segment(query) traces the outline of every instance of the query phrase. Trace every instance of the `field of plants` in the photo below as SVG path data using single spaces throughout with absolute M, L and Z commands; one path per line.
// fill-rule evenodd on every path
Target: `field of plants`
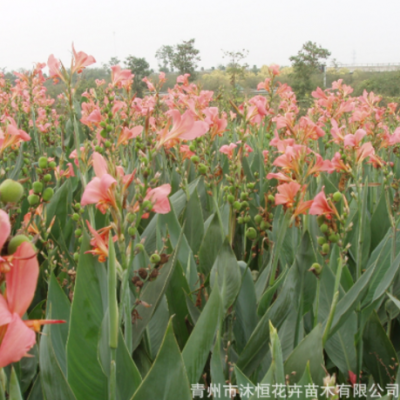
M 134 75 L 117 65 L 111 67 L 111 76 L 78 96 L 76 90 L 82 70 L 95 63 L 94 57 L 74 50 L 71 64 L 65 67 L 54 55 L 28 73 L 15 73 L 15 82 L 0 75 L 0 400 L 156 400 L 293 398 L 299 399 L 378 398 L 395 399 L 399 398 L 400 306 L 400 151 L 400 112 L 396 102 L 382 107 L 380 97 L 371 92 L 353 98 L 353 89 L 338 79 L 330 89 L 313 91 L 314 104 L 307 111 L 300 110 L 292 88 L 278 81 L 279 66 L 270 65 L 267 78 L 257 86 L 264 94 L 242 99 L 217 96 L 191 82 L 188 74 L 179 76 L 173 89 L 161 95 L 165 74 L 153 81 L 143 78 L 149 91 L 140 99 L 132 89 Z M 61 82 L 65 91 L 54 100 L 46 93 L 45 81 Z

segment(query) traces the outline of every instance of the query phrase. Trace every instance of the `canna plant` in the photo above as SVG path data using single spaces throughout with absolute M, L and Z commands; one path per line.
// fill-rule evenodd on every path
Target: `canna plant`
M 3 310 L 0 315 L 0 396 L 18 399 L 129 399 L 253 398 L 272 397 L 337 398 L 349 390 L 354 397 L 383 396 L 397 398 L 400 296 L 399 275 L 399 244 L 400 118 L 397 104 L 380 105 L 381 99 L 371 92 L 352 98 L 352 89 L 339 80 L 330 89 L 313 91 L 314 105 L 302 116 L 292 89 L 279 81 L 279 66 L 270 66 L 270 76 L 257 87 L 267 92 L 237 104 L 233 98 L 228 106 L 190 81 L 188 74 L 178 77 L 175 87 L 166 94 L 160 93 L 166 76 L 161 72 L 157 82 L 144 78 L 149 91 L 142 99 L 132 90 L 133 73 L 113 65 L 109 81 L 98 81 L 78 98 L 75 87 L 83 70 L 96 61 L 93 57 L 74 50 L 70 70 L 52 55 L 48 62 L 50 78 L 61 80 L 65 90 L 56 102 L 47 96 L 42 63 L 30 73 L 18 73 L 14 84 L 0 78 L 0 190 L 2 233 L 1 286 Z M 10 279 L 22 268 L 26 280 L 33 263 L 38 278 L 26 282 Z M 11 301 L 16 290 L 26 295 L 24 306 L 17 310 Z M 26 334 L 26 342 L 17 338 L 11 328 L 17 323 Z M 36 341 L 34 333 L 42 323 L 46 325 Z M 23 236 L 23 240 L 14 254 L 12 249 Z

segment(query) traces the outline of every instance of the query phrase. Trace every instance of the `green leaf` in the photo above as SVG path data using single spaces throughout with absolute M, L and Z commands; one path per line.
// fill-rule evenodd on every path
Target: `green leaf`
M 308 362 L 310 366 L 310 372 L 312 379 L 316 384 L 321 385 L 325 374 L 322 366 L 324 365 L 322 341 L 323 330 L 319 323 L 311 332 L 310 334 L 305 337 L 293 351 L 285 363 L 285 374 L 289 376 L 290 384 L 297 383 L 306 369 Z M 291 373 L 295 371 L 295 375 Z
M 218 286 L 214 286 L 210 296 L 183 350 L 182 355 L 190 383 L 197 383 L 201 376 L 213 344 L 215 335 L 222 316 L 222 301 L 220 295 Z
M 158 277 L 153 281 L 147 283 L 141 293 L 141 300 L 150 305 L 150 307 L 146 307 L 142 304 L 139 304 L 136 308 L 141 318 L 136 320 L 132 327 L 132 339 L 133 337 L 132 349 L 135 350 L 140 342 L 147 325 L 152 317 L 166 290 L 173 274 L 177 259 L 177 255 L 179 251 L 180 245 L 182 238 L 182 233 L 173 253 L 166 264 L 160 269 Z
M 66 323 L 50 325 L 49 328 L 51 335 L 52 345 L 58 362 L 65 377 L 67 373 L 66 346 L 69 328 L 70 313 L 71 305 L 69 301 L 54 275 L 55 274 L 51 274 L 49 284 L 48 296 L 46 310 L 46 319 L 57 319 L 66 321 Z
M 210 365 L 211 375 L 211 382 L 215 385 L 220 386 L 222 389 L 226 382 L 223 367 L 222 357 L 221 352 L 221 339 L 220 335 L 218 331 L 214 347 L 212 353 Z M 220 395 L 218 398 L 226 400 L 231 400 L 230 396 L 226 395 L 224 390 L 222 390 Z
M 45 325 L 40 342 L 40 379 L 42 388 L 45 398 L 55 400 L 77 400 L 70 386 L 67 381 L 66 376 L 62 369 L 60 364 L 57 359 L 56 354 L 53 347 L 52 332 L 49 325 Z M 79 397 L 83 399 L 85 397 Z
M 276 384 L 285 384 L 285 377 L 283 361 L 282 350 L 277 330 L 273 326 L 270 322 L 271 351 L 272 355 L 272 359 L 274 363 L 275 367 L 275 372 L 274 374 Z
M 368 320 L 363 333 L 363 346 L 364 350 L 363 355 L 364 364 L 372 374 L 376 383 L 380 384 L 382 388 L 385 388 L 387 384 L 394 382 L 396 377 L 396 373 L 398 368 L 398 360 L 396 352 L 392 344 L 380 322 L 378 315 L 374 311 Z
M 385 191 L 383 190 L 380 197 L 378 204 L 372 216 L 371 221 L 371 250 L 372 252 L 381 241 L 382 241 L 390 227 L 390 221 L 389 214 L 387 208 L 385 196 Z
M 241 284 L 241 275 L 236 258 L 229 243 L 229 239 L 226 238 L 217 256 L 211 271 L 210 281 L 212 288 L 217 282 L 223 303 L 223 308 L 225 314 L 228 309 L 233 303 L 239 292 Z
M 235 305 L 235 319 L 233 328 L 237 350 L 240 353 L 246 345 L 250 337 L 258 322 L 256 311 L 257 307 L 255 289 L 253 279 L 251 272 L 246 263 L 242 261 L 237 261 L 240 268 L 242 277 L 242 284 Z
M 117 394 L 117 399 L 122 400 L 131 398 L 139 386 L 142 380 L 139 372 L 129 353 L 122 335 L 121 331 L 119 331 L 118 338 L 118 347 L 116 351 L 116 372 Z M 105 375 L 110 378 L 111 355 L 109 343 L 109 312 L 107 310 L 104 316 L 100 332 L 98 350 L 99 358 Z
M 267 289 L 262 296 L 259 302 L 257 309 L 257 316 L 262 317 L 270 306 L 271 305 L 271 301 L 273 297 L 276 292 L 280 287 L 284 281 L 287 274 L 288 269 L 286 268 L 279 276 L 272 286 Z
M 23 399 L 19 385 L 17 376 L 14 368 L 11 368 L 11 373 L 9 385 L 9 400 L 23 400 Z
M 45 400 L 43 396 L 41 384 L 40 375 L 40 373 L 36 378 L 33 385 L 28 397 L 27 400 Z M 0 398 L 1 400 L 1 396 Z
M 107 306 L 107 277 L 104 265 L 99 263 L 91 254 L 84 254 L 90 248 L 89 239 L 86 233 L 84 233 L 77 271 L 75 290 L 72 305 L 69 335 L 67 345 L 67 359 L 68 381 L 78 400 L 92 398 L 98 400 L 108 400 L 107 380 L 102 370 L 98 358 L 98 339 L 105 310 Z
M 134 395 L 130 400 L 147 400 L 151 399 L 164 400 L 191 400 L 190 384 L 186 372 L 183 360 L 179 350 L 179 347 L 173 334 L 172 321 L 170 321 L 167 328 L 162 345 L 156 359 L 153 364 L 151 369 Z
M 200 247 L 199 252 L 199 261 L 198 270 L 202 272 L 207 276 L 210 272 L 212 267 L 216 259 L 220 249 L 224 241 L 224 235 L 222 226 L 217 212 L 212 219 L 210 224 L 207 229 Z
M 185 225 L 184 232 L 187 239 L 194 254 L 198 252 L 203 239 L 204 231 L 204 224 L 203 220 L 201 203 L 196 189 L 191 196 L 187 205 L 185 213 Z

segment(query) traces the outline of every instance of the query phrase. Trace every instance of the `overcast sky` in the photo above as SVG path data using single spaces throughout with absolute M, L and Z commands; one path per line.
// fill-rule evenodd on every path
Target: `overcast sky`
M 157 69 L 156 50 L 163 45 L 172 45 L 195 37 L 201 58 L 200 67 L 209 68 L 224 63 L 221 50 L 238 51 L 244 48 L 250 51 L 246 61 L 250 66 L 276 63 L 289 66 L 289 57 L 296 54 L 304 42 L 311 40 L 328 49 L 339 63 L 400 63 L 400 2 L 395 0 L 237 0 L 203 0 L 199 1 L 169 0 L 140 1 L 136 0 L 0 0 L 0 68 L 6 67 L 8 71 L 19 68 L 31 68 L 34 62 L 45 62 L 52 53 L 69 66 L 71 43 L 75 43 L 76 50 L 81 50 L 95 57 L 99 67 L 113 56 L 123 59 L 129 55 L 146 58 L 153 69 Z

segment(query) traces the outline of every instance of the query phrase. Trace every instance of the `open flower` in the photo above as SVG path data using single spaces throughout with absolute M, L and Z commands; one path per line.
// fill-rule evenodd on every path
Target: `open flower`
M 89 253 L 99 257 L 98 258 L 99 262 L 105 262 L 108 255 L 108 249 L 109 233 L 112 228 L 113 227 L 109 226 L 102 228 L 97 231 L 92 227 L 88 220 L 86 222 L 89 230 L 93 238 L 90 241 L 90 245 L 92 246 L 92 250 L 87 251 L 84 253 Z M 113 238 L 114 243 L 117 239 L 116 234 Z
M 81 205 L 84 206 L 90 204 L 96 204 L 96 207 L 104 214 L 110 206 L 117 208 L 116 200 L 114 194 L 113 185 L 117 183 L 116 179 L 109 175 L 106 162 L 102 156 L 98 152 L 93 152 L 93 165 L 96 176 L 89 182 L 84 191 L 81 201 Z
M 71 70 L 72 74 L 73 73 L 77 72 L 78 74 L 82 72 L 86 67 L 95 63 L 96 61 L 94 57 L 93 56 L 89 56 L 85 53 L 81 51 L 80 52 L 76 52 L 73 44 L 72 47 L 74 57 L 73 64 Z
M 278 205 L 284 205 L 289 208 L 293 206 L 295 202 L 295 198 L 301 186 L 299 183 L 292 181 L 293 182 L 281 184 L 277 188 L 278 192 L 280 192 L 275 195 L 275 204 Z
M 147 193 L 144 199 L 145 201 L 147 200 L 151 201 L 153 205 L 152 210 L 153 211 L 160 214 L 165 214 L 169 213 L 171 209 L 168 197 L 171 191 L 171 184 L 164 184 L 159 187 L 152 189 L 148 189 Z
M 324 188 L 323 186 L 321 192 L 316 195 L 310 208 L 309 213 L 311 215 L 325 215 L 329 220 L 331 217 L 331 215 L 335 213 L 335 210 L 329 205 L 326 197 L 324 192 Z
M 228 145 L 223 145 L 219 150 L 219 152 L 227 155 L 229 159 L 232 159 L 234 153 L 234 149 L 238 146 L 234 143 L 232 143 Z

